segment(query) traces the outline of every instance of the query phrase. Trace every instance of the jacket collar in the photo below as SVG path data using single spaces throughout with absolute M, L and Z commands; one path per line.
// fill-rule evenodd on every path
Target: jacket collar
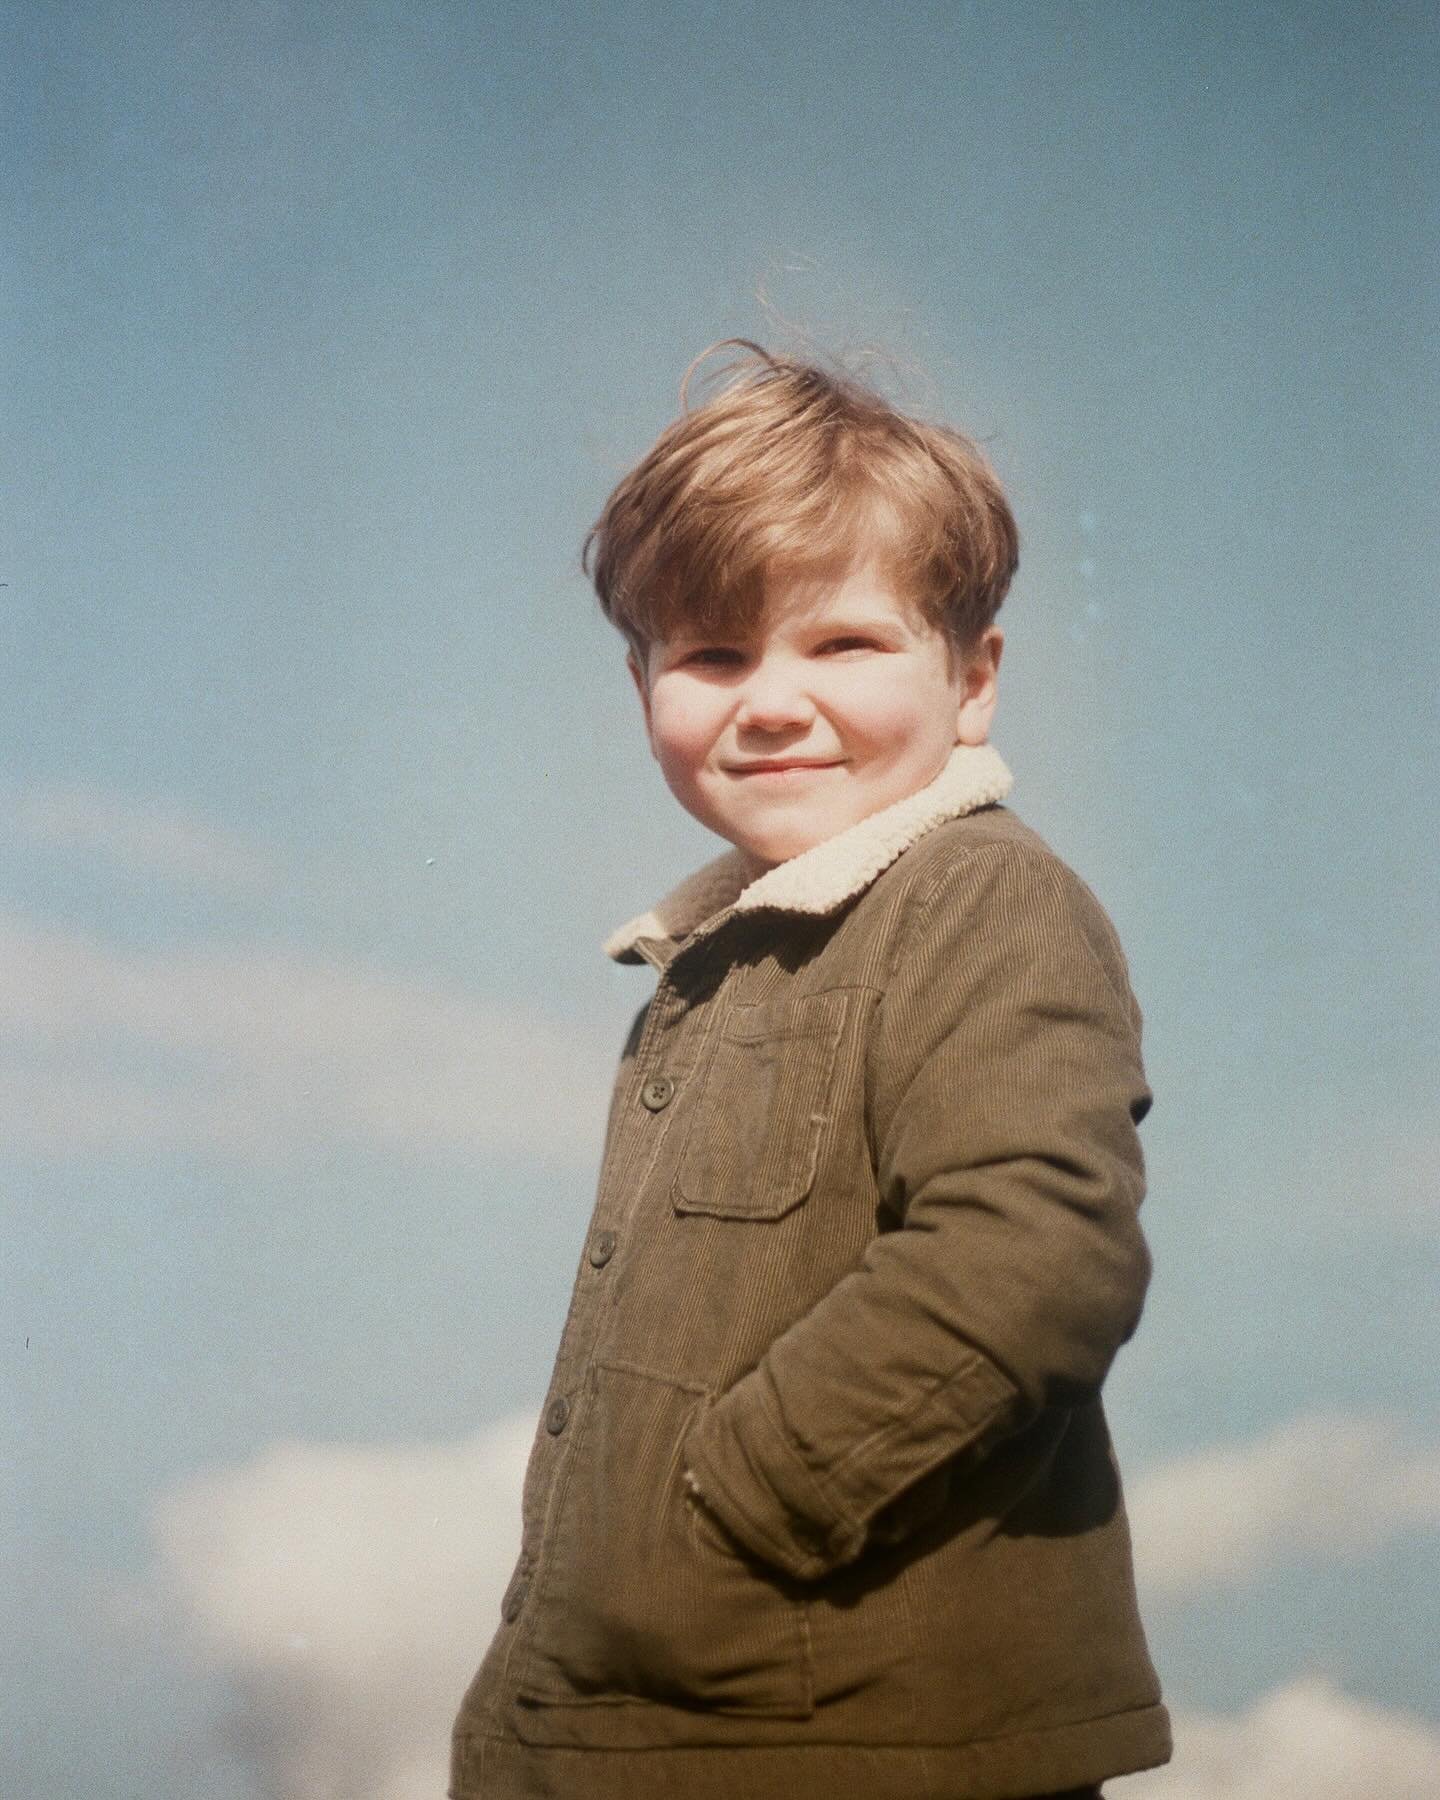
M 639 947 L 644 943 L 667 949 L 722 916 L 765 909 L 816 916 L 831 913 L 860 893 L 923 835 L 941 823 L 1003 800 L 1013 785 L 1011 773 L 992 746 L 957 746 L 943 770 L 929 785 L 751 880 L 739 850 L 733 850 L 704 865 L 645 913 L 625 924 L 604 943 L 605 953 L 615 960 L 630 963 L 654 959 Z

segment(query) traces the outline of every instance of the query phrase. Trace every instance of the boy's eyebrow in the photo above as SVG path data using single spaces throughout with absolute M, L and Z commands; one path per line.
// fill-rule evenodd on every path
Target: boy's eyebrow
M 904 622 L 888 610 L 871 610 L 861 603 L 857 603 L 813 623 L 816 629 L 826 631 L 842 631 L 861 630 L 878 633 L 903 629 Z
M 897 641 L 907 636 L 913 627 L 888 609 L 872 609 L 857 601 L 843 610 L 803 623 L 807 634 L 822 637 L 861 635 Z
M 812 618 L 801 616 L 800 623 L 807 634 L 818 636 L 861 634 L 896 640 L 902 639 L 915 629 L 915 622 L 896 615 L 890 607 L 869 605 L 863 598 L 845 603 L 844 609 Z M 727 630 L 722 624 L 708 630 L 677 630 L 672 636 L 653 639 L 654 647 L 662 655 L 668 656 L 701 648 L 723 648 L 742 649 L 762 638 L 766 633 L 760 628 Z

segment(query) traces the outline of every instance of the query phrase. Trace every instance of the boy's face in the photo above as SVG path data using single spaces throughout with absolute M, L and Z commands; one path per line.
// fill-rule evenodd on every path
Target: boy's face
M 781 584 L 753 637 L 743 640 L 679 637 L 651 645 L 643 668 L 632 654 L 629 664 L 641 698 L 651 748 L 673 793 L 688 812 L 743 852 L 757 872 L 791 858 L 927 785 L 943 768 L 956 744 L 984 744 L 994 709 L 1002 633 L 991 626 L 961 667 L 944 636 L 920 617 L 873 564 L 838 578 Z

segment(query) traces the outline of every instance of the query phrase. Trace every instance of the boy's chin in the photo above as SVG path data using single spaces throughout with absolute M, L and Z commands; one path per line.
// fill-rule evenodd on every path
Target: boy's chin
M 867 814 L 860 812 L 852 816 L 849 810 L 818 809 L 807 819 L 746 820 L 742 828 L 733 822 L 719 832 L 743 855 L 748 866 L 758 873 L 792 860 L 841 834 Z
M 734 819 L 706 809 L 687 807 L 693 817 L 733 847 L 742 857 L 753 878 L 805 852 L 833 833 L 817 827 L 807 827 L 778 819 L 768 826 L 749 821 L 742 825 Z
M 753 875 L 757 876 L 812 849 L 825 839 L 822 833 L 784 833 L 755 837 L 731 838 L 732 845 L 740 852 Z

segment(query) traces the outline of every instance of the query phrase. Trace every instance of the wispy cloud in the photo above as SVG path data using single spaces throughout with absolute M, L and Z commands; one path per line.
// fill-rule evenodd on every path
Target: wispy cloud
M 1440 1791 L 1440 1730 L 1420 1718 L 1353 1699 L 1324 1678 L 1310 1675 L 1270 1692 L 1246 1713 L 1232 1717 L 1181 1714 L 1175 1721 L 1176 1755 L 1171 1766 L 1105 1787 L 1120 1800 L 1433 1800 Z
M 1405 1528 L 1440 1525 L 1440 1446 L 1416 1442 L 1398 1421 L 1386 1415 L 1314 1412 L 1292 1419 L 1254 1441 L 1202 1449 L 1147 1473 L 1131 1484 L 1128 1497 L 1141 1591 L 1176 1596 L 1244 1580 L 1265 1564 L 1311 1556 L 1364 1556 Z
M 215 1729 L 275 1800 L 433 1800 L 445 1791 L 449 1730 L 460 1699 L 498 1622 L 500 1599 L 518 1550 L 520 1491 L 534 1420 L 515 1416 L 459 1444 L 361 1448 L 293 1443 L 273 1445 L 244 1466 L 190 1480 L 163 1499 L 154 1518 L 163 1586 L 182 1614 L 182 1630 L 196 1657 L 223 1676 L 234 1706 Z
M 511 1153 L 564 1162 L 590 1162 L 598 1154 L 606 1092 L 619 1045 L 517 1005 L 504 1005 L 423 983 L 267 948 L 206 948 L 147 952 L 13 918 L 0 920 L 0 1129 L 16 1148 L 50 1156 L 100 1148 L 203 1147 L 248 1158 L 334 1143 L 450 1152 Z
M 0 778 L 0 836 L 45 849 L 80 852 L 129 876 L 176 881 L 225 892 L 247 892 L 272 888 L 279 876 L 272 857 L 245 838 L 172 801 L 126 794 L 87 783 L 26 784 Z

